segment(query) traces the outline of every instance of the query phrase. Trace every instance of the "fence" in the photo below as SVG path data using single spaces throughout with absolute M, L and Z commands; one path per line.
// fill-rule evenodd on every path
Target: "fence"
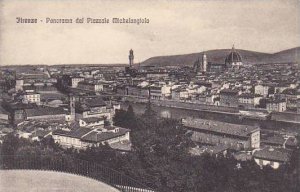
M 157 191 L 138 181 L 131 178 L 117 171 L 103 166 L 99 164 L 94 163 L 79 159 L 71 158 L 66 158 L 62 156 L 48 157 L 50 156 L 31 156 L 27 155 L 21 156 L 6 156 L 0 155 L 0 169 L 19 169 L 42 170 L 49 170 L 70 173 L 88 177 L 105 183 L 109 185 L 113 186 L 121 191 L 126 192 L 152 192 Z

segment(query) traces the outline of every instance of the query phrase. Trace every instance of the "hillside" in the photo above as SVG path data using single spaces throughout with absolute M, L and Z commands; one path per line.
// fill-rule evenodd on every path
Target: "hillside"
M 272 54 L 236 49 L 241 54 L 244 63 L 251 64 L 271 63 L 278 62 L 291 62 L 300 61 L 300 47 L 286 50 Z M 177 66 L 182 65 L 192 65 L 199 58 L 201 59 L 202 52 L 197 53 L 187 54 L 182 55 L 160 56 L 150 58 L 141 63 L 142 66 L 156 65 L 157 66 L 168 66 L 173 65 Z M 209 62 L 216 63 L 224 63 L 226 56 L 230 53 L 231 49 L 220 49 L 216 50 L 210 50 L 205 52 L 207 56 Z

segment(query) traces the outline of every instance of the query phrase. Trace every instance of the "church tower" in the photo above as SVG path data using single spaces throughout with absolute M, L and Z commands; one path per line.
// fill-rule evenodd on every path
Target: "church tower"
M 75 121 L 75 97 L 72 95 L 69 96 L 69 100 L 70 104 L 69 102 L 70 106 L 70 121 L 73 122 Z
M 129 54 L 129 65 L 131 68 L 134 63 L 134 56 L 133 51 L 134 50 L 130 49 Z
M 205 53 L 203 53 L 202 60 L 202 69 L 205 73 L 207 70 L 207 57 Z

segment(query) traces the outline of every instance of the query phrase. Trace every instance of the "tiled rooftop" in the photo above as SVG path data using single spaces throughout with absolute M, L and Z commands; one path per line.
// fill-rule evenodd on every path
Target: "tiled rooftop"
M 291 155 L 291 151 L 287 149 L 281 148 L 274 148 L 268 147 L 261 150 L 254 152 L 253 157 L 255 158 L 267 160 L 271 160 L 279 162 L 286 162 L 290 160 Z
M 224 134 L 237 136 L 246 137 L 253 132 L 259 130 L 259 127 L 244 125 L 233 124 L 222 122 L 209 120 L 201 119 L 189 118 L 185 118 L 187 119 L 183 120 L 183 125 L 188 128 L 193 128 L 197 130 L 198 129 L 199 131 L 202 130 L 220 133 Z

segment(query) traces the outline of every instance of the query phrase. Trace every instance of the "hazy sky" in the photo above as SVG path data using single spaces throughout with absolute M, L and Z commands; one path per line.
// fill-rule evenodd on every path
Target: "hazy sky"
M 270 53 L 300 46 L 300 1 L 296 0 L 242 0 L 162 1 L 118 1 L 66 0 L 62 1 L 54 0 L 25 0 L 21 1 L 7 0 L 1 0 L 0 13 L 1 20 L 0 45 L 0 65 L 19 64 L 69 64 L 86 63 L 90 64 L 121 63 L 128 63 L 128 52 L 131 47 L 134 51 L 136 63 L 153 56 L 181 54 L 199 52 L 204 50 L 230 48 L 234 42 L 236 48 Z M 149 18 L 150 24 L 131 24 L 45 24 L 46 17 L 57 19 L 62 18 L 70 18 L 74 21 L 77 17 L 106 18 L 110 19 L 115 17 L 124 18 Z M 16 24 L 16 17 L 29 18 L 38 18 L 39 24 Z

